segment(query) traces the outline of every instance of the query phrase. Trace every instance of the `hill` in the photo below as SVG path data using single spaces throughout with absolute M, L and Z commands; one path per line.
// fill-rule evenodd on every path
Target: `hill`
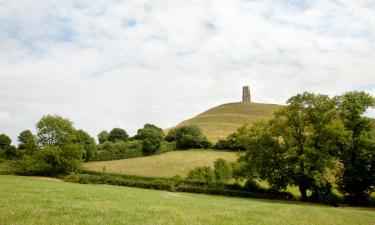
M 278 225 L 285 224 L 295 225 L 300 224 L 318 224 L 322 225 L 329 224 L 354 224 L 371 225 L 375 220 L 375 212 L 368 209 L 364 210 L 351 208 L 337 208 L 307 204 L 276 201 L 248 199 L 185 193 L 177 193 L 162 191 L 115 186 L 65 183 L 57 179 L 33 177 L 0 176 L 0 224 L 38 225 L 51 224 L 134 224 L 179 224 L 184 225 L 213 224 L 217 225 L 234 224 L 257 224 L 261 225 L 270 224 Z
M 208 139 L 215 142 L 220 138 L 223 138 L 236 131 L 237 128 L 245 124 L 251 124 L 256 121 L 262 119 L 270 119 L 275 111 L 283 107 L 284 106 L 273 104 L 249 103 L 237 102 L 239 103 L 229 103 L 217 106 L 206 111 L 190 119 L 184 121 L 176 126 L 191 125 L 196 125 L 202 128 L 204 132 Z
M 191 169 L 200 166 L 209 166 L 213 167 L 213 164 L 216 159 L 221 158 L 225 159 L 230 162 L 233 162 L 237 160 L 237 154 L 233 152 L 214 151 L 204 150 L 190 150 L 188 151 L 175 151 L 151 156 L 108 161 L 92 162 L 85 163 L 84 167 L 89 170 L 102 171 L 104 165 L 106 169 L 106 172 L 153 177 L 172 177 L 176 175 L 186 176 Z

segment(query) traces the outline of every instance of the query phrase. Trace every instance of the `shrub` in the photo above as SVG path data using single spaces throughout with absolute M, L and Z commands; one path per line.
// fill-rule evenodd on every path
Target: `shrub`
M 245 185 L 245 189 L 248 191 L 258 193 L 262 193 L 266 192 L 266 189 L 258 185 L 257 182 L 252 179 L 250 179 L 246 181 Z
M 190 171 L 186 179 L 188 181 L 195 183 L 202 183 L 211 184 L 215 183 L 215 176 L 213 170 L 209 167 L 198 167 Z
M 91 160 L 92 161 L 99 161 L 112 160 L 130 158 L 139 157 L 143 156 L 142 150 L 141 147 L 141 142 L 137 140 L 133 141 L 124 142 L 120 141 L 115 143 L 109 142 L 108 141 L 102 144 L 97 145 L 97 149 L 96 156 L 95 154 Z
M 172 151 L 176 150 L 176 144 L 175 142 L 171 142 L 163 141 L 161 144 L 161 145 L 160 149 L 155 153 L 163 153 Z
M 226 160 L 222 159 L 217 159 L 214 163 L 214 172 L 217 184 L 218 183 L 225 183 L 232 175 L 232 168 L 231 166 Z
M 238 133 L 234 133 L 223 139 L 219 139 L 217 143 L 213 146 L 214 149 L 221 150 L 225 150 L 240 151 L 244 151 L 245 149 L 246 148 L 242 145 L 238 143 L 240 142 L 237 140 Z
M 177 148 L 181 149 L 198 148 L 209 148 L 212 144 L 208 141 L 206 137 L 198 126 L 193 125 L 189 125 L 187 126 L 183 126 L 172 129 L 169 133 L 166 138 L 167 141 L 176 141 L 176 144 Z

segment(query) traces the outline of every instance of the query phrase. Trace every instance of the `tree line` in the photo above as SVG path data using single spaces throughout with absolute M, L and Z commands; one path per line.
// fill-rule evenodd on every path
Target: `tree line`
M 136 135 L 131 138 L 123 128 L 114 128 L 109 132 L 104 130 L 98 134 L 98 145 L 93 137 L 81 129 L 77 130 L 69 119 L 56 115 L 48 115 L 41 118 L 35 125 L 37 131 L 35 135 L 29 130 L 22 131 L 18 137 L 18 146 L 11 145 L 12 140 L 6 134 L 0 134 L 0 157 L 9 160 L 16 160 L 18 168 L 29 174 L 51 175 L 62 174 L 67 174 L 71 172 L 79 172 L 83 162 L 105 160 L 111 160 L 145 156 L 175 150 L 177 146 L 179 149 L 200 148 L 208 147 L 209 143 L 200 128 L 195 126 L 185 126 L 172 129 L 166 136 L 161 128 L 151 124 L 145 124 L 144 127 L 138 130 Z

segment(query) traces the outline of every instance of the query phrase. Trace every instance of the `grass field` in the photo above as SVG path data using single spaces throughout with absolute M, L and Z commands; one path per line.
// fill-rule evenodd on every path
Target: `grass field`
M 152 225 L 163 224 L 167 225 L 172 224 L 184 225 L 211 224 L 217 225 L 228 224 L 253 224 L 262 225 L 267 224 L 278 225 L 315 224 L 324 225 L 341 224 L 370 225 L 375 223 L 375 212 L 369 209 L 349 208 L 336 208 L 306 204 L 275 201 L 270 201 L 213 196 L 184 193 L 175 193 L 143 189 L 102 185 L 90 185 L 66 183 L 56 179 L 31 177 L 0 176 L 0 224 L 5 225 L 11 224 L 28 225 L 61 224 L 148 224 Z
M 233 162 L 237 160 L 237 154 L 233 152 L 229 152 L 205 150 L 189 150 L 187 151 L 174 151 L 152 156 L 109 161 L 91 162 L 83 164 L 86 169 L 97 171 L 102 171 L 104 165 L 106 169 L 106 172 L 145 176 L 154 177 L 172 177 L 176 175 L 186 176 L 191 169 L 200 166 L 213 166 L 213 163 L 216 159 L 221 158 L 225 159 L 230 162 Z
M 250 124 L 258 120 L 263 119 L 267 119 L 271 118 L 274 112 L 283 106 L 271 104 L 249 103 L 241 103 L 230 103 L 221 105 L 208 110 L 200 114 L 177 125 L 177 126 L 186 125 L 196 125 L 202 128 L 207 137 L 212 141 L 216 142 L 219 138 L 223 138 L 236 131 L 237 128 L 245 124 Z

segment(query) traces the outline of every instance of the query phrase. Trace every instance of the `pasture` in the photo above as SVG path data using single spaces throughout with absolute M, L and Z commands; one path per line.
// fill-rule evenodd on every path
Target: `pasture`
M 108 161 L 90 162 L 84 164 L 85 169 L 96 171 L 102 171 L 104 166 L 107 173 L 115 173 L 153 177 L 173 177 L 174 175 L 178 175 L 185 177 L 191 169 L 200 166 L 213 166 L 214 161 L 219 158 L 223 158 L 229 162 L 235 162 L 237 159 L 237 153 L 233 152 L 216 151 L 208 150 L 190 150 L 186 151 L 175 151 L 151 156 Z
M 309 204 L 225 197 L 221 196 L 213 196 L 198 194 L 180 193 L 114 186 L 65 183 L 57 179 L 34 177 L 7 176 L 1 175 L 0 180 L 0 224 L 38 225 L 51 224 L 127 224 L 150 225 L 161 224 L 170 225 L 174 224 L 187 225 L 211 224 L 216 225 L 232 224 L 283 225 L 287 224 L 292 225 L 302 224 L 317 225 L 345 224 L 370 225 L 374 224 L 375 218 L 375 211 L 370 209 L 352 208 L 338 208 Z

